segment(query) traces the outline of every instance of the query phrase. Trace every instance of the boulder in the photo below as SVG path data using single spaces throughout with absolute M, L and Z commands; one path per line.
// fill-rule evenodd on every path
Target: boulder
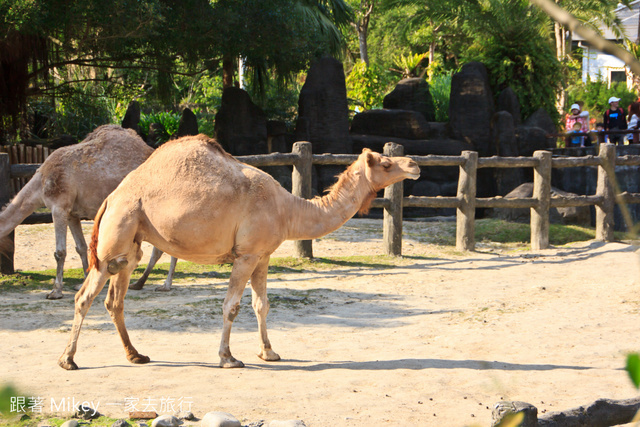
M 519 149 L 515 134 L 515 129 L 513 117 L 508 111 L 500 111 L 493 115 L 492 124 L 492 139 L 493 153 L 499 156 L 506 157 L 515 157 L 519 156 Z M 525 172 L 523 168 L 492 168 L 493 175 L 495 179 L 495 190 L 497 195 L 503 196 L 524 182 Z
M 533 113 L 524 123 L 524 126 L 529 127 L 536 127 L 540 128 L 544 130 L 546 134 L 553 134 L 557 133 L 556 127 L 553 121 L 549 115 L 544 109 L 540 108 Z
M 525 125 L 516 128 L 515 133 L 518 149 L 518 155 L 528 157 L 532 156 L 535 151 L 540 150 L 552 150 L 555 146 L 555 138 L 547 138 L 547 131 L 539 127 L 530 127 Z
M 241 427 L 241 423 L 232 415 L 228 413 L 224 412 L 208 412 L 202 419 L 200 425 L 203 427 Z
M 393 91 L 386 95 L 383 100 L 383 108 L 388 109 L 410 110 L 421 113 L 427 121 L 433 121 L 435 118 L 435 109 L 432 97 L 429 90 L 429 83 L 423 78 L 406 78 L 397 83 Z
M 136 101 L 131 101 L 129 104 L 122 121 L 121 124 L 122 127 L 132 129 L 137 133 L 142 136 L 139 125 L 140 119 L 140 104 Z
M 363 112 L 355 115 L 352 122 L 351 128 L 351 132 L 357 134 L 373 135 L 409 139 L 426 139 L 429 134 L 429 124 L 421 113 L 415 111 L 403 110 L 376 109 Z
M 519 101 L 516 94 L 511 87 L 507 87 L 507 88 L 501 91 L 498 97 L 497 101 L 496 110 L 497 112 L 504 111 L 510 113 L 513 118 L 513 121 L 516 127 L 517 126 L 521 125 L 522 121 L 521 114 L 521 109 Z
M 331 57 L 325 57 L 316 61 L 311 65 L 305 82 L 301 90 L 299 98 L 298 119 L 296 125 L 295 136 L 297 141 L 308 141 L 313 143 L 313 153 L 352 153 L 352 145 L 349 133 L 349 116 L 346 92 L 345 76 L 342 63 Z
M 516 425 L 521 427 L 538 427 L 537 408 L 529 403 L 517 401 L 504 401 L 496 404 L 492 411 L 492 427 L 496 427 L 506 425 L 515 425 L 513 422 L 509 422 L 509 418 L 517 414 L 522 414 L 523 419 Z
M 454 139 L 458 139 L 472 144 L 481 157 L 489 155 L 491 140 L 491 121 L 494 111 L 493 95 L 489 83 L 487 70 L 481 62 L 471 62 L 464 65 L 460 71 L 452 76 L 449 116 L 450 135 Z
M 267 154 L 267 121 L 264 112 L 252 102 L 247 92 L 239 88 L 229 87 L 223 91 L 220 109 L 215 117 L 215 126 L 216 138 L 226 151 L 235 156 L 242 155 Z
M 179 122 L 178 129 L 172 137 L 177 138 L 184 136 L 193 135 L 198 135 L 199 132 L 197 118 L 195 114 L 188 108 L 185 108 L 183 111 Z
M 455 140 L 443 138 L 433 139 L 422 139 L 414 140 L 395 137 L 389 137 L 370 135 L 352 134 L 353 146 L 353 152 L 357 154 L 361 153 L 363 148 L 367 148 L 377 152 L 382 153 L 384 145 L 388 142 L 394 142 L 404 146 L 405 151 L 405 155 L 432 155 L 459 156 L 464 151 L 473 149 L 472 145 L 459 140 Z
M 560 224 L 572 224 L 586 226 L 590 226 L 591 222 L 591 214 L 588 206 L 580 207 L 550 208 L 549 214 L 551 223 Z M 530 208 L 496 208 L 488 211 L 487 216 L 515 222 L 530 222 Z M 507 194 L 504 198 L 530 198 L 533 194 L 533 183 L 529 182 L 520 185 L 512 191 Z M 553 187 L 551 189 L 551 197 L 558 196 L 575 196 L 575 194 L 563 191 Z

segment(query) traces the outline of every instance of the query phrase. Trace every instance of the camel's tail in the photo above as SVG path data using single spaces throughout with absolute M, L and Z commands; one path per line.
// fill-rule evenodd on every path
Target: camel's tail
M 99 261 L 97 253 L 98 240 L 99 232 L 99 228 L 102 217 L 107 207 L 107 200 L 106 198 L 100 207 L 95 217 L 94 222 L 89 249 L 89 266 L 88 270 L 99 269 Z
M 0 253 L 7 256 L 13 248 L 13 244 L 8 235 L 26 218 L 37 209 L 44 206 L 42 183 L 42 176 L 38 170 L 29 181 L 25 187 L 3 208 L 0 214 Z

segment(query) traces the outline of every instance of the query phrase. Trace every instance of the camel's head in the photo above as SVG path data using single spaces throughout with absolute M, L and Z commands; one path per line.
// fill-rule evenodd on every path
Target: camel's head
M 420 175 L 420 169 L 416 162 L 406 157 L 387 157 L 365 148 L 359 157 L 359 161 L 362 161 L 365 166 L 365 175 L 370 183 L 374 191 L 378 191 L 390 185 L 405 179 L 410 179 L 417 180 Z

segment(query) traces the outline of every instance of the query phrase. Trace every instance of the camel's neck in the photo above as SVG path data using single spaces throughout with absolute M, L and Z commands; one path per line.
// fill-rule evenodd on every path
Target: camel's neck
M 287 240 L 305 240 L 319 238 L 337 229 L 357 213 L 368 198 L 375 194 L 366 180 L 356 173 L 355 176 L 338 183 L 325 197 L 308 200 L 296 198 L 289 211 L 288 232 Z

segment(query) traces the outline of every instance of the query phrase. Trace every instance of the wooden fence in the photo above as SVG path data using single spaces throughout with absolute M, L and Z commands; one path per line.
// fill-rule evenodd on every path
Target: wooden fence
M 384 191 L 384 196 L 373 201 L 372 208 L 384 208 L 383 227 L 384 251 L 391 255 L 401 255 L 402 237 L 402 216 L 404 207 L 453 208 L 457 209 L 456 248 L 462 251 L 475 250 L 475 208 L 531 208 L 531 247 L 534 251 L 549 247 L 549 209 L 553 207 L 565 207 L 594 205 L 596 210 L 596 240 L 613 241 L 615 202 L 629 204 L 640 203 L 640 193 L 616 192 L 615 166 L 640 166 L 640 156 L 616 156 L 615 144 L 600 144 L 598 156 L 552 158 L 550 151 L 536 151 L 532 157 L 495 157 L 479 158 L 477 152 L 465 151 L 459 156 L 408 156 L 422 167 L 437 166 L 459 166 L 458 188 L 456 197 L 403 197 L 403 182 L 387 187 Z M 274 153 L 265 155 L 237 156 L 238 160 L 257 167 L 288 165 L 293 166 L 292 181 L 292 194 L 309 199 L 312 194 L 312 165 L 348 165 L 357 159 L 358 155 L 338 154 L 313 155 L 310 142 L 296 142 L 291 153 Z M 476 197 L 477 169 L 482 168 L 511 168 L 530 167 L 534 170 L 534 189 L 532 198 Z M 567 167 L 598 167 L 596 195 L 551 197 L 551 169 Z M 0 154 L 0 202 L 7 201 L 10 178 L 25 178 L 31 176 L 39 165 L 10 164 L 6 154 Z M 297 241 L 296 246 L 297 255 L 301 257 L 312 257 L 312 241 Z M 404 146 L 388 142 L 384 147 L 384 154 L 390 156 L 403 156 Z M 37 219 L 29 223 L 38 223 Z
M 30 146 L 23 144 L 17 144 L 15 145 L 10 145 L 0 146 L 0 153 L 7 153 L 9 156 L 9 161 L 11 165 L 18 164 L 41 164 L 50 155 L 50 149 L 42 145 Z M 12 186 L 11 191 L 12 195 L 17 194 L 24 186 L 30 177 L 23 177 L 21 178 L 12 178 L 11 183 Z

